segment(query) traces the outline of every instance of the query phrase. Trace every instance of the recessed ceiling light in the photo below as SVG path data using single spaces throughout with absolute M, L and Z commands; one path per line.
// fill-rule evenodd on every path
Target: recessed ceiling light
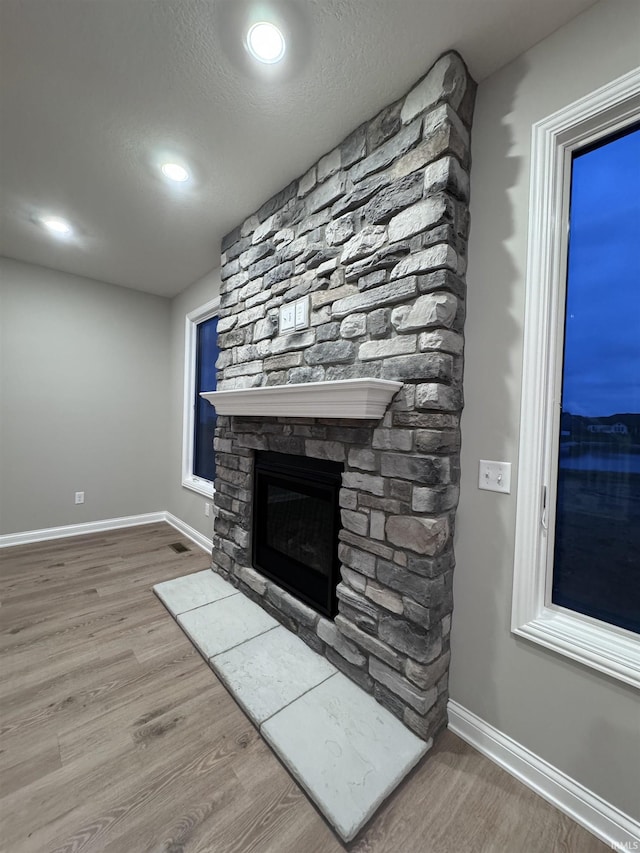
M 259 22 L 252 25 L 247 34 L 247 45 L 249 50 L 254 57 L 261 62 L 269 64 L 273 64 L 279 62 L 283 57 L 285 53 L 285 40 L 283 34 L 274 24 L 267 22 Z
M 40 221 L 48 231 L 57 236 L 65 237 L 71 235 L 73 229 L 69 223 L 61 217 L 53 216 L 42 216 Z
M 161 168 L 162 173 L 169 179 L 176 182 L 186 182 L 189 178 L 189 172 L 180 164 L 168 162 L 163 164 Z

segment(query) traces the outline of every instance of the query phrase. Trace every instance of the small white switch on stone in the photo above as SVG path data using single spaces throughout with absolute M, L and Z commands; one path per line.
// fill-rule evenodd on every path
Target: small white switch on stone
M 479 489 L 494 491 L 504 493 L 510 493 L 511 469 L 511 463 L 499 461 L 480 460 L 479 467 L 479 481 L 478 485 Z

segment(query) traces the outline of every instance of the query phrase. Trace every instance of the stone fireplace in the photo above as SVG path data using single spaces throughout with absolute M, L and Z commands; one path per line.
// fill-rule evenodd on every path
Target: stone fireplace
M 407 95 L 355 130 L 346 140 L 234 230 L 223 241 L 218 373 L 218 422 L 215 441 L 217 463 L 213 567 L 354 680 L 426 741 L 446 723 L 453 566 L 453 534 L 458 491 L 469 180 L 469 138 L 475 88 L 459 55 L 448 52 Z M 335 473 L 339 507 L 335 600 L 322 609 L 277 568 L 265 568 L 255 541 L 265 522 L 254 513 L 265 462 L 277 464 L 277 454 L 309 461 L 302 468 Z M 352 397 L 366 380 L 389 385 L 388 398 L 377 410 L 338 403 Z M 280 331 L 280 307 L 307 299 L 308 323 L 303 329 Z M 290 558 L 289 571 L 306 560 L 303 551 L 282 528 L 269 544 Z M 309 505 L 309 537 L 331 517 L 325 507 Z M 278 493 L 276 484 L 271 515 L 285 520 L 286 489 Z

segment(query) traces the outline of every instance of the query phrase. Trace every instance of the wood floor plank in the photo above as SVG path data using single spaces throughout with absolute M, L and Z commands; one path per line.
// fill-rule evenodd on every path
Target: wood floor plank
M 409 776 L 352 844 L 344 846 L 280 763 L 153 594 L 153 584 L 207 568 L 211 558 L 166 524 L 146 526 L 0 550 L 0 849 L 5 853 L 336 853 L 429 853 L 526 851 L 530 853 L 601 853 L 607 847 L 448 731 L 440 737 L 431 753 Z M 177 555 L 169 545 L 180 541 L 191 550 Z

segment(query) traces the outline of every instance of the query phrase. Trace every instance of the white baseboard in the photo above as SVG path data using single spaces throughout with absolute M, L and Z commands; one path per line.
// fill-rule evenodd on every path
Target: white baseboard
M 164 512 L 164 520 L 205 551 L 210 554 L 212 553 L 212 539 L 207 537 L 192 527 L 188 525 L 183 521 L 169 512 Z
M 166 511 L 157 512 L 125 517 L 106 519 L 96 521 L 35 530 L 23 531 L 19 533 L 0 535 L 0 548 L 15 546 L 62 538 L 72 537 L 142 525 L 166 521 Z
M 168 523 L 205 551 L 211 554 L 212 548 L 211 540 L 167 511 L 160 511 L 152 513 L 123 517 L 35 530 L 26 531 L 10 534 L 0 535 L 0 548 L 4 548 L 45 541 L 91 534 L 137 526 L 163 522 Z
M 640 850 L 640 823 L 635 820 L 576 781 L 451 699 L 448 704 L 449 729 L 556 807 L 614 849 Z

